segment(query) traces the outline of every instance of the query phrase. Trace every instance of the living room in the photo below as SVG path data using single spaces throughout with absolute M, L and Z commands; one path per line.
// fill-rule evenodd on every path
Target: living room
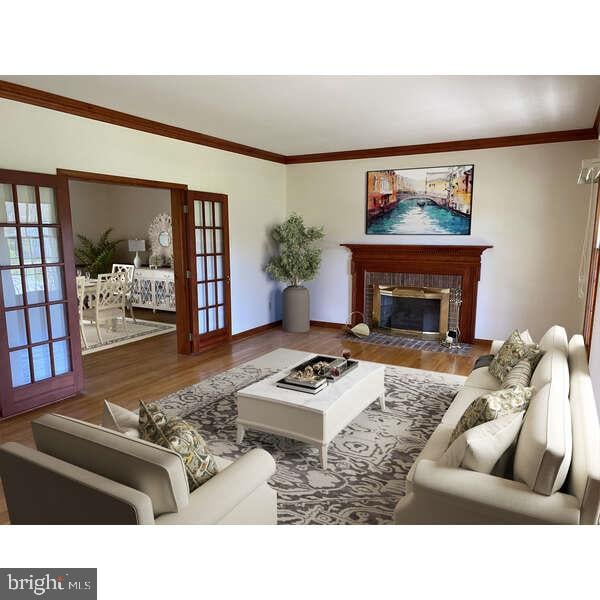
M 316 536 L 307 543 L 344 543 L 337 530 L 398 532 L 419 545 L 414 536 L 446 535 L 444 525 L 593 525 L 600 519 L 600 311 L 595 311 L 600 273 L 600 76 L 589 68 L 575 74 L 456 75 L 291 75 L 21 74 L 35 70 L 6 68 L 0 79 L 0 373 L 0 521 L 11 540 L 27 529 L 64 532 L 74 540 L 95 525 L 234 525 L 231 543 L 247 543 L 250 530 L 274 544 L 278 535 Z M 141 541 L 157 528 L 171 544 L 177 531 L 226 530 L 132 527 Z M 502 535 L 508 528 L 469 528 L 465 536 Z M 364 525 L 358 528 L 304 527 L 308 525 Z

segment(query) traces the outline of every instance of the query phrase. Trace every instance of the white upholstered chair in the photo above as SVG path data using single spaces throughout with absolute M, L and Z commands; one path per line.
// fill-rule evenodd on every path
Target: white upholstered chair
M 126 330 L 125 299 L 127 284 L 127 275 L 124 273 L 110 273 L 108 274 L 98 274 L 94 305 L 92 308 L 83 308 L 79 319 L 89 320 L 95 324 L 99 342 L 103 343 L 100 325 L 103 322 L 117 318 L 121 318 Z
M 135 270 L 135 265 L 131 264 L 113 263 L 112 268 L 112 273 L 125 273 L 127 277 L 127 287 L 125 295 L 125 308 L 129 310 L 132 319 L 135 324 L 136 320 L 133 310 L 132 302 L 133 286 Z

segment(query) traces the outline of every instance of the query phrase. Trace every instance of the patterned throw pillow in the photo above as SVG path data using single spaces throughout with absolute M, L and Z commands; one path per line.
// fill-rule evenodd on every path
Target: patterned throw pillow
M 530 382 L 532 374 L 532 364 L 530 360 L 524 359 L 516 364 L 508 373 L 503 380 L 502 387 L 505 388 L 511 387 L 516 385 L 520 385 L 524 387 L 528 386 Z
M 467 430 L 502 416 L 526 410 L 534 390 L 532 387 L 526 387 L 518 384 L 512 387 L 497 390 L 484 395 L 474 400 L 467 408 L 459 420 L 450 438 L 449 446 L 461 435 Z
M 177 417 L 168 417 L 154 404 L 147 405 L 140 401 L 139 420 L 139 429 L 141 439 L 152 442 L 163 447 L 169 448 L 180 454 L 183 460 L 187 474 L 190 492 L 196 489 L 217 473 L 216 463 L 204 439 L 192 425 Z
M 520 336 L 518 330 L 514 330 L 502 346 L 492 361 L 489 367 L 489 372 L 502 383 L 509 371 L 522 359 L 526 359 L 536 364 L 541 355 L 541 350 L 537 344 L 526 344 Z

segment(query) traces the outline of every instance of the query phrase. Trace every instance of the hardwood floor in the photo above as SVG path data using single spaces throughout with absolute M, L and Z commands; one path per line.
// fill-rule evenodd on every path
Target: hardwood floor
M 167 334 L 84 356 L 85 388 L 83 393 L 47 407 L 21 415 L 0 423 L 0 443 L 15 441 L 33 447 L 30 422 L 46 412 L 55 412 L 94 423 L 100 423 L 104 398 L 131 409 L 137 408 L 139 400 L 152 401 L 280 347 L 337 355 L 341 354 L 342 347 L 350 349 L 354 358 L 429 370 L 465 375 L 469 373 L 476 358 L 489 351 L 489 344 L 481 342 L 475 345 L 469 356 L 464 356 L 399 348 L 383 347 L 347 340 L 339 329 L 327 327 L 313 327 L 310 332 L 303 334 L 286 333 L 278 327 L 245 339 L 228 343 L 195 356 L 176 354 L 176 334 Z M 0 497 L 0 524 L 9 522 L 3 493 Z

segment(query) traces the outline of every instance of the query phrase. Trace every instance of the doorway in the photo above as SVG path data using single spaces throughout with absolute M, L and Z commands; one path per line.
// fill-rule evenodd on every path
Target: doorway
M 176 351 L 185 354 L 199 352 L 231 338 L 231 312 L 227 195 L 191 191 L 181 184 L 77 171 L 58 169 L 57 176 L 0 170 L 0 246 L 4 249 L 0 254 L 0 318 L 8 327 L 0 327 L 0 419 L 69 397 L 83 389 L 83 371 L 76 264 L 74 250 L 69 186 L 90 183 L 160 190 L 168 192 L 170 200 L 172 262 L 176 332 Z M 45 327 L 35 321 L 43 312 Z M 28 366 L 29 377 L 23 377 L 24 367 Z M 157 234 L 165 242 L 165 231 Z M 133 253 L 141 245 L 131 245 Z M 63 290 L 58 296 L 56 286 Z

